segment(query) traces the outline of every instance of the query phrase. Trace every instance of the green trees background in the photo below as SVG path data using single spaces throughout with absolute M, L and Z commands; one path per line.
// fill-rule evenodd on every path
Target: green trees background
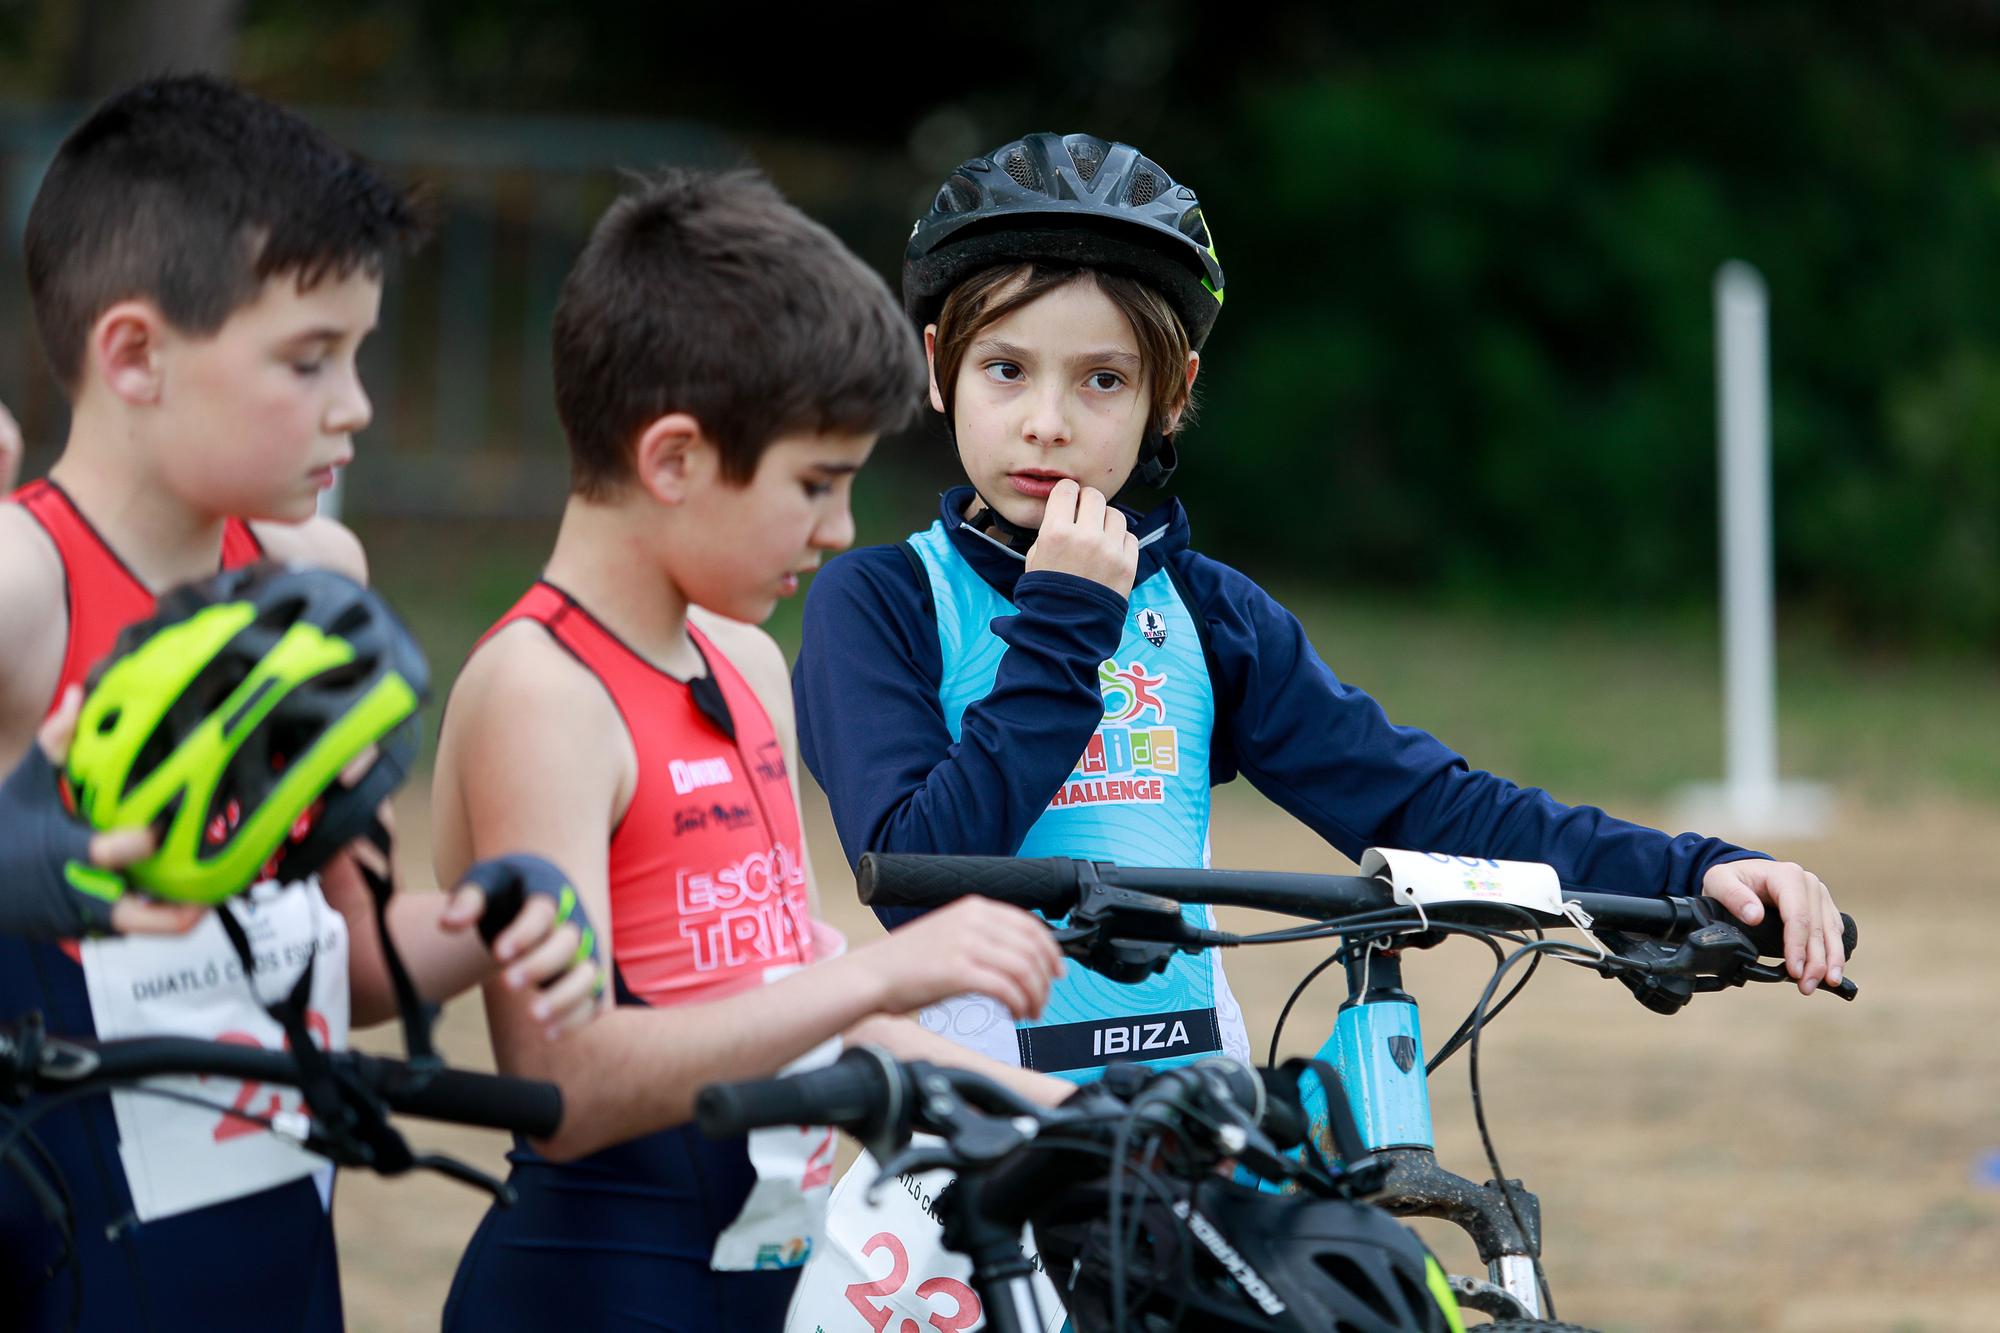
M 1839 10 L 1774 10 L 1753 21 L 1643 8 L 1605 13 L 1582 35 L 1561 40 L 1480 32 L 1394 47 L 1362 65 L 1257 89 L 1241 103 L 1247 151 L 1221 163 L 1209 191 L 1231 281 L 1230 322 L 1214 349 L 1210 413 L 1201 443 L 1257 463 L 1218 471 L 1211 482 L 1230 546 L 1281 551 L 1406 586 L 1656 601 L 1708 594 L 1715 560 L 1713 270 L 1726 257 L 1755 262 L 1770 286 L 1779 570 L 1786 587 L 1867 638 L 1919 633 L 2000 644 L 2000 374 L 1994 296 L 2000 250 L 2000 164 L 1991 145 L 2000 93 L 1991 41 L 1955 50 L 1940 32 L 1838 20 Z M 1256 485 L 1271 470 L 1297 484 Z
M 205 37 L 178 35 L 262 90 L 311 105 L 668 117 L 716 126 L 893 278 L 909 219 L 950 164 L 1032 128 L 1086 128 L 1137 143 L 1204 196 L 1228 275 L 1228 304 L 1204 367 L 1204 421 L 1185 443 L 1183 483 L 1203 542 L 1258 571 L 1350 588 L 1578 605 L 1684 606 L 1712 597 L 1716 556 L 1711 276 L 1730 257 L 1758 265 L 1772 295 L 1778 565 L 1786 607 L 1819 615 L 1851 638 L 2000 647 L 2000 11 L 1970 3 L 1478 3 L 1444 6 L 1021 1 L 1008 7 L 845 7 L 753 21 L 738 7 L 436 0 L 325 5 L 297 0 L 204 0 Z M 143 4 L 0 0 L 0 96 L 81 100 L 123 75 L 119 52 L 158 50 Z M 930 448 L 902 453 L 904 475 L 933 490 L 942 473 Z

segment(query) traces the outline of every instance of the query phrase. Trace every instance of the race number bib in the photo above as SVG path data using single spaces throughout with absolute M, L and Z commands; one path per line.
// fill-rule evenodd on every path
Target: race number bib
M 758 1129 L 748 1134 L 748 1155 L 758 1177 L 739 1215 L 719 1237 L 711 1258 L 711 1268 L 722 1272 L 802 1266 L 812 1254 L 825 1217 L 837 1147 L 836 1131 L 827 1126 L 779 1126 Z M 785 1076 L 832 1063 L 843 1050 L 839 1038 L 831 1038 L 783 1067 L 778 1073 Z M 817 963 L 845 953 L 845 938 L 823 921 L 812 922 L 812 959 Z M 798 969 L 794 965 L 767 969 L 763 980 L 767 985 Z
M 314 970 L 306 1023 L 315 1040 L 328 1050 L 345 1049 L 349 1018 L 348 937 L 345 919 L 327 904 L 315 878 L 284 886 L 268 881 L 217 909 L 235 911 L 256 958 L 255 994 L 218 919 L 211 915 L 186 935 L 86 940 L 79 948 L 98 1039 L 175 1035 L 281 1051 L 286 1035 L 263 1006 L 286 997 L 311 958 Z M 320 1173 L 323 1198 L 330 1187 L 331 1169 L 321 1159 L 242 1116 L 265 1118 L 303 1111 L 302 1096 L 293 1088 L 194 1076 L 147 1079 L 148 1085 L 178 1091 L 210 1105 L 200 1106 L 129 1090 L 111 1093 L 122 1161 L 136 1214 L 142 1222 L 169 1217 Z
M 736 1220 L 718 1237 L 710 1267 L 722 1271 L 799 1267 L 812 1253 L 825 1216 L 837 1146 L 836 1131 L 828 1126 L 778 1126 L 752 1130 L 748 1137 L 748 1154 L 758 1177 Z M 834 1037 L 781 1069 L 781 1076 L 832 1063 L 842 1051 L 840 1040 Z
M 837 1184 L 829 1201 L 824 1240 L 803 1273 L 788 1316 L 785 1333 L 968 1333 L 984 1327 L 983 1307 L 971 1284 L 971 1260 L 943 1247 L 940 1224 L 930 1211 L 937 1194 L 952 1180 L 946 1170 L 903 1176 L 884 1182 L 872 1204 L 866 1196 L 881 1168 L 865 1151 Z M 1067 1325 L 1063 1305 L 1030 1246 L 1022 1246 L 1035 1267 L 1035 1296 L 1044 1318 L 1041 1333 L 1057 1333 Z

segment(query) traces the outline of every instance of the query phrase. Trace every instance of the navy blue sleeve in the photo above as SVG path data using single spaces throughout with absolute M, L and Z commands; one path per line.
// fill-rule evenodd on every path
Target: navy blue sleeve
M 1580 888 L 1641 895 L 1698 894 L 1705 871 L 1717 863 L 1761 854 L 1692 833 L 1675 836 L 1616 818 L 1595 807 L 1563 805 L 1538 788 L 1527 788 L 1478 769 L 1426 732 L 1393 724 L 1370 695 L 1339 680 L 1315 652 L 1299 622 L 1247 576 L 1189 551 L 1176 560 L 1176 570 L 1204 623 L 1217 703 L 1214 781 L 1223 783 L 1239 771 L 1267 796 L 1354 859 L 1369 845 L 1547 862 L 1564 882 Z
M 801 758 L 827 794 L 844 851 L 852 865 L 866 851 L 1012 855 L 1071 772 L 1103 715 L 1096 668 L 1117 647 L 1127 601 L 1101 585 L 1072 575 L 1043 571 L 1024 574 L 1014 588 L 1017 614 L 995 619 L 991 628 L 1007 644 L 991 692 L 965 709 L 959 742 L 953 743 L 940 697 L 941 651 L 928 589 L 899 547 L 861 549 L 832 561 L 815 577 L 805 604 L 802 646 L 792 675 Z

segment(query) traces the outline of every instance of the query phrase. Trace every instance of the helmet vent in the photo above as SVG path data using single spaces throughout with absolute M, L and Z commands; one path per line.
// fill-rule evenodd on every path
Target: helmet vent
M 1069 145 L 1069 152 L 1082 180 L 1087 183 L 1093 179 L 1103 161 L 1104 154 L 1096 145 L 1086 142 L 1078 142 Z
M 1023 154 L 1017 152 L 1010 155 L 1005 162 L 1005 171 L 1022 189 L 1039 189 L 1041 185 L 1038 173 L 1033 163 Z
M 330 637 L 346 638 L 364 631 L 369 625 L 373 617 L 370 608 L 360 601 L 356 601 L 343 610 L 333 622 L 327 631 Z
M 939 191 L 933 204 L 934 211 L 941 213 L 957 213 L 967 211 L 976 204 L 979 192 L 962 177 L 955 175 L 947 181 Z
M 1134 206 L 1142 206 L 1148 204 L 1157 196 L 1160 186 L 1159 179 L 1150 173 L 1142 171 L 1136 175 L 1129 193 L 1129 202 Z
M 114 707 L 108 710 L 99 720 L 97 729 L 100 734 L 108 735 L 115 730 L 122 715 L 122 709 Z
M 1349 1295 L 1372 1311 L 1383 1321 L 1392 1326 L 1402 1322 L 1372 1276 L 1354 1259 L 1345 1253 L 1334 1252 L 1313 1255 L 1313 1261 Z
M 1419 1288 L 1410 1275 L 1399 1268 L 1394 1268 L 1393 1273 L 1396 1282 L 1409 1309 L 1425 1316 L 1435 1313 L 1438 1309 L 1438 1302 L 1429 1292 Z

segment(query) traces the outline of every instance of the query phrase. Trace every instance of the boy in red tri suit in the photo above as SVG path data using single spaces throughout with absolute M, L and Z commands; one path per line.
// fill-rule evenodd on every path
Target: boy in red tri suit
M 371 416 L 354 360 L 378 313 L 384 258 L 414 236 L 417 221 L 403 196 L 291 113 L 215 79 L 185 76 L 142 83 L 101 105 L 64 140 L 32 204 L 25 238 L 29 291 L 45 351 L 72 404 L 70 434 L 51 474 L 0 505 L 0 764 L 41 782 L 7 780 L 0 820 L 0 891 L 17 907 L 33 884 L 52 883 L 44 922 L 8 912 L 15 933 L 0 935 L 0 1024 L 39 1012 L 53 1033 L 77 1037 L 246 1034 L 275 1048 L 280 1036 L 263 1003 L 283 995 L 313 957 L 312 1026 L 339 1046 L 350 1023 L 381 1022 L 396 1010 L 366 886 L 345 854 L 306 880 L 258 885 L 225 907 L 281 965 L 244 982 L 217 914 L 63 892 L 62 868 L 37 861 L 49 821 L 64 818 L 52 774 L 21 762 L 38 735 L 46 758 L 58 761 L 81 681 L 125 626 L 151 614 L 158 591 L 266 556 L 366 576 L 360 544 L 314 509 Z M 342 1327 L 336 1255 L 318 1160 L 211 1108 L 123 1091 L 53 1106 L 30 1103 L 35 1141 L 17 1137 L 0 1163 L 0 1322 L 10 1329 L 329 1331 Z M 493 972 L 494 959 L 474 931 L 481 898 L 470 888 L 457 896 L 398 894 L 389 909 L 400 951 L 421 994 L 439 1000 Z M 542 906 L 499 944 L 535 943 L 527 970 L 556 983 L 565 1018 L 587 1017 L 595 968 L 569 965 L 578 936 Z M 27 1180 L 35 1168 L 69 1201 L 61 1224 Z M 156 938 L 68 938 L 169 928 Z M 207 1088 L 227 1106 L 233 1088 Z
M 490 1210 L 462 1263 L 445 1316 L 447 1329 L 545 1328 L 749 1331 L 779 1328 L 832 1174 L 831 1131 L 770 1130 L 724 1143 L 704 1139 L 689 1123 L 695 1092 L 709 1082 L 769 1075 L 805 1057 L 829 1058 L 838 1037 L 865 1037 L 904 1055 L 969 1062 L 966 1053 L 895 1016 L 969 987 L 1019 1014 L 1038 1013 L 1061 961 L 1044 927 L 1028 914 L 985 901 L 964 903 L 850 953 L 818 920 L 796 800 L 795 746 L 785 661 L 757 623 L 821 556 L 852 541 L 848 488 L 879 434 L 909 419 L 924 383 L 922 356 L 883 283 L 755 175 L 672 174 L 612 206 L 568 278 L 556 314 L 554 358 L 558 406 L 572 456 L 571 492 L 546 574 L 476 648 L 452 692 L 433 791 L 436 865 L 447 877 L 495 852 L 535 852 L 565 867 L 610 950 L 618 1005 L 557 1046 L 539 1040 L 546 1015 L 519 992 L 488 985 L 488 1014 L 500 1067 L 562 1085 L 566 1112 L 559 1136 L 513 1153 L 516 1207 Z M 1009 1079 L 1050 1101 L 1065 1088 L 1011 1069 Z

